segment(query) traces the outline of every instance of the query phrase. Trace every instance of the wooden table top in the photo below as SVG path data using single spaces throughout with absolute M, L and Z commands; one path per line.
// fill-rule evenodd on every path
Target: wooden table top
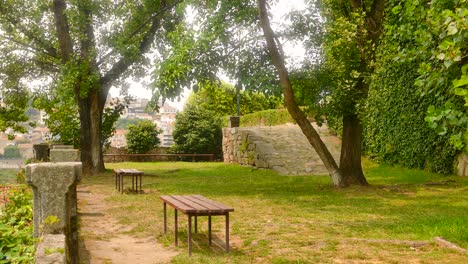
M 166 203 L 178 210 L 186 214 L 195 215 L 215 215 L 226 214 L 234 211 L 234 208 L 230 207 L 209 199 L 200 195 L 164 195 L 159 198 Z

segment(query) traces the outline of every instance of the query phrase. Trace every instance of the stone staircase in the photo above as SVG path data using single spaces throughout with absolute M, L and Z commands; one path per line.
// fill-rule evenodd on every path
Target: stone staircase
M 225 128 L 223 131 L 223 149 L 225 162 L 231 162 L 254 166 L 260 168 L 267 168 L 272 169 L 283 175 L 319 175 L 328 174 L 326 169 L 316 152 L 312 147 L 297 125 L 289 124 L 277 126 L 266 126 L 239 128 Z M 322 139 L 338 163 L 342 141 L 330 133 L 326 126 L 319 127 L 313 124 L 318 131 Z

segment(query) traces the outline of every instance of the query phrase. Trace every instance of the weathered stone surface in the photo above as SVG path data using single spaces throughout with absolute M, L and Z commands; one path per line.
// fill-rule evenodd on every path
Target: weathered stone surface
M 65 251 L 66 241 L 65 235 L 61 234 L 49 234 L 42 236 L 40 242 L 37 247 L 36 252 L 36 264 L 62 264 L 66 263 L 66 256 Z
M 327 171 L 317 154 L 301 131 L 297 125 L 289 124 L 288 125 L 261 127 L 238 128 L 235 130 L 228 128 L 223 129 L 224 155 L 225 162 L 232 163 L 239 163 L 243 165 L 253 165 L 259 168 L 268 168 L 273 169 L 284 175 L 304 175 L 308 174 L 319 175 L 326 174 Z M 325 144 L 338 163 L 339 161 L 341 142 L 338 138 L 330 134 L 325 126 L 319 127 L 315 124 L 313 124 L 318 131 Z M 227 146 L 233 146 L 231 149 Z
M 48 233 L 55 234 L 62 233 L 65 225 L 65 221 L 67 217 L 67 195 L 70 190 L 74 188 L 81 178 L 81 173 L 82 167 L 80 162 L 65 162 L 61 163 L 42 163 L 30 164 L 26 166 L 26 182 L 33 187 L 34 195 L 34 232 L 36 236 L 39 234 L 39 229 L 43 224 L 44 220 L 49 216 L 53 215 L 57 217 L 59 221 L 53 224 L 47 225 Z
M 64 234 L 66 242 L 66 254 L 71 263 L 78 263 L 77 209 L 76 186 L 81 178 L 82 170 L 82 166 L 80 162 L 59 162 L 57 163 L 44 163 L 30 164 L 26 166 L 26 181 L 32 187 L 34 195 L 33 213 L 34 229 L 34 235 L 37 236 L 45 234 Z
M 52 149 L 73 149 L 73 145 L 56 144 L 55 144 L 53 146 L 52 144 Z
M 51 149 L 50 152 L 50 161 L 53 162 L 76 162 L 80 161 L 80 154 L 79 150 L 75 149 L 62 149 L 58 148 L 60 149 Z

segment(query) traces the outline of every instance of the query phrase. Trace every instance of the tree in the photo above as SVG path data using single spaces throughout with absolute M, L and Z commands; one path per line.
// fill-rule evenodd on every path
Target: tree
M 187 104 L 192 105 L 196 105 L 202 109 L 208 110 L 221 117 L 237 115 L 237 92 L 234 86 L 228 83 L 215 81 L 213 82 L 207 82 L 189 97 Z M 240 91 L 239 94 L 240 114 L 243 115 L 259 111 L 278 108 L 281 102 L 282 97 L 269 96 L 259 92 L 251 91 Z
M 171 32 L 181 16 L 175 9 L 182 1 L 178 0 L 143 1 L 139 2 L 127 1 L 58 0 L 48 1 L 24 1 L 0 0 L 0 61 L 2 61 L 1 72 L 6 75 L 2 86 L 14 87 L 14 83 L 27 83 L 34 79 L 42 81 L 48 89 L 59 91 L 62 99 L 66 96 L 62 93 L 72 94 L 79 114 L 80 126 L 81 158 L 85 175 L 103 171 L 104 167 L 102 153 L 102 133 L 104 108 L 109 89 L 131 74 L 141 73 L 145 68 L 135 66 L 148 60 L 144 56 L 151 48 L 156 37 L 162 38 Z M 11 72 L 4 69 L 12 69 L 14 65 L 18 65 Z
M 369 81 L 366 77 L 373 71 L 372 65 L 375 58 L 375 52 L 382 29 L 384 14 L 385 0 L 375 0 L 370 3 L 370 8 L 366 6 L 369 2 L 361 1 L 325 1 L 323 7 L 324 14 L 327 22 L 326 40 L 324 44 L 325 65 L 332 69 L 333 78 L 338 85 L 332 97 L 335 102 L 335 110 L 339 105 L 343 118 L 343 125 L 342 144 L 339 168 L 314 129 L 306 120 L 305 116 L 297 106 L 288 72 L 284 63 L 284 54 L 270 26 L 265 0 L 258 0 L 261 24 L 272 60 L 277 70 L 285 96 L 285 103 L 289 111 L 318 153 L 328 170 L 336 186 L 347 186 L 353 184 L 368 185 L 362 171 L 361 160 L 362 125 L 359 116 L 359 105 L 367 96 Z
M 148 120 L 142 120 L 136 124 L 128 126 L 128 131 L 126 135 L 127 144 L 127 148 L 129 153 L 139 154 L 143 154 L 159 146 L 160 142 L 158 136 L 161 132 L 153 122 Z
M 173 135 L 174 142 L 173 151 L 177 153 L 183 153 L 214 154 L 218 157 L 222 157 L 222 119 L 215 113 L 211 111 L 190 103 L 185 106 L 184 111 L 180 112 L 176 115 L 176 120 Z

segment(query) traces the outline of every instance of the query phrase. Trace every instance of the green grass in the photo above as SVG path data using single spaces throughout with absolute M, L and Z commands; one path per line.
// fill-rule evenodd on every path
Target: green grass
M 16 183 L 16 175 L 18 171 L 19 170 L 9 169 L 0 169 L 0 184 L 3 184 Z
M 189 260 L 184 243 L 185 221 L 181 220 L 179 254 L 172 263 L 294 263 L 373 262 L 396 263 L 406 262 L 439 263 L 461 263 L 467 260 L 466 255 L 440 248 L 432 242 L 434 237 L 440 236 L 463 247 L 468 248 L 468 178 L 441 175 L 414 170 L 365 163 L 366 177 L 372 186 L 334 189 L 328 176 L 281 176 L 271 171 L 218 163 L 127 163 L 107 164 L 108 168 L 135 168 L 146 172 L 143 181 L 144 195 L 118 194 L 114 189 L 112 172 L 83 179 L 83 183 L 109 192 L 109 202 L 114 205 L 110 212 L 122 223 L 133 225 L 132 235 L 154 235 L 163 244 L 172 247 L 173 234 L 164 235 L 162 231 L 162 205 L 158 195 L 169 194 L 200 194 L 234 207 L 235 211 L 231 216 L 231 237 L 233 252 L 225 255 L 220 247 L 209 248 L 203 230 L 195 238 L 194 256 Z M 397 241 L 410 240 L 422 240 L 431 242 L 427 246 L 415 248 L 399 243 L 386 243 L 387 240 Z M 214 217 L 214 229 L 222 245 L 224 222 L 222 217 Z M 202 218 L 199 225 L 205 228 L 206 221 Z M 169 227 L 172 220 L 170 215 Z

